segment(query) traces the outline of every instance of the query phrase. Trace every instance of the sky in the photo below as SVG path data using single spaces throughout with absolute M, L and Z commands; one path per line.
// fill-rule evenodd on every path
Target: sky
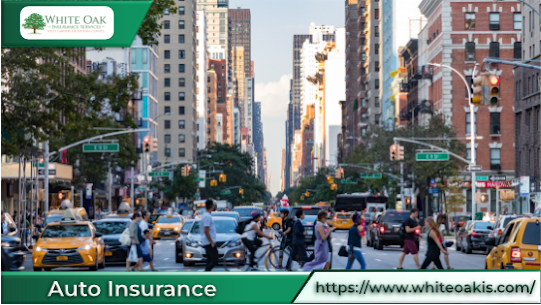
M 293 34 L 308 34 L 308 27 L 312 21 L 317 25 L 345 26 L 345 2 L 341 0 L 229 0 L 229 8 L 251 9 L 251 42 L 252 52 L 251 56 L 255 66 L 255 101 L 260 101 L 262 105 L 262 115 L 264 142 L 267 152 L 268 171 L 272 174 L 270 186 L 266 186 L 273 196 L 279 191 L 280 185 L 282 148 L 285 147 L 285 130 L 286 112 L 289 99 L 290 80 L 292 76 L 292 62 Z

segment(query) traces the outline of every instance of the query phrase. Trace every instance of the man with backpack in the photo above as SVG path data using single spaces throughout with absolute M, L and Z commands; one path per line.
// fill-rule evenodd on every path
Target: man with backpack
M 420 231 L 421 227 L 417 221 L 418 213 L 418 209 L 414 208 L 410 211 L 410 216 L 402 225 L 400 230 L 400 234 L 404 239 L 404 243 L 403 250 L 400 256 L 397 269 L 403 269 L 402 264 L 406 255 L 411 253 L 418 268 L 422 267 L 419 265 L 418 254 L 418 248 L 416 242 L 416 230 Z
M 242 242 L 250 252 L 250 262 L 249 262 L 251 270 L 257 270 L 254 267 L 255 253 L 258 247 L 262 246 L 262 241 L 256 238 L 258 235 L 272 240 L 272 237 L 262 232 L 258 224 L 260 220 L 261 216 L 257 211 L 251 212 L 252 219 L 249 223 L 243 222 L 239 223 L 239 225 L 237 229 L 237 233 L 242 232 L 241 237 Z

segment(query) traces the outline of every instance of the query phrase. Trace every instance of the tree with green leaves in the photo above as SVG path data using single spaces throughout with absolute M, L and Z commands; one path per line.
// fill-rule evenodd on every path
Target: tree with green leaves
M 42 30 L 45 28 L 46 24 L 44 20 L 43 16 L 37 13 L 32 13 L 29 17 L 25 18 L 24 23 L 21 27 L 28 29 L 33 29 L 33 33 L 35 34 L 37 29 Z
M 138 31 L 138 36 L 142 39 L 143 45 L 158 45 L 158 37 L 161 36 L 161 30 L 164 24 L 157 22 L 164 16 L 164 12 L 168 12 L 170 14 L 177 14 L 177 8 L 176 4 L 174 0 L 154 0 Z

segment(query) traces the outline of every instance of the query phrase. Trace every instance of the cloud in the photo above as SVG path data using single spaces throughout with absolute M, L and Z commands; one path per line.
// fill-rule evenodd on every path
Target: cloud
M 262 106 L 261 116 L 262 116 L 264 139 L 264 144 L 267 150 L 268 174 L 272 171 L 272 176 L 270 185 L 267 189 L 274 195 L 279 191 L 281 172 L 281 166 L 282 148 L 285 147 L 285 123 L 287 116 L 287 110 L 289 102 L 290 79 L 293 77 L 291 75 L 282 75 L 277 82 L 259 83 L 255 83 L 255 101 L 260 101 Z

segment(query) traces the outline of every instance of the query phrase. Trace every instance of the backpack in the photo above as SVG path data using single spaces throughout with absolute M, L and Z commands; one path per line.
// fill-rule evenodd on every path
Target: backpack
M 406 228 L 405 222 L 403 222 L 399 230 L 399 235 L 401 239 L 405 239 L 406 237 L 406 230 L 405 226 Z
M 127 246 L 131 245 L 131 240 L 129 232 L 129 228 L 126 228 L 122 234 L 121 235 L 119 239 L 119 241 L 122 245 Z
M 247 225 L 251 222 L 249 221 L 243 221 L 239 222 L 235 230 L 237 234 L 243 234 Z

